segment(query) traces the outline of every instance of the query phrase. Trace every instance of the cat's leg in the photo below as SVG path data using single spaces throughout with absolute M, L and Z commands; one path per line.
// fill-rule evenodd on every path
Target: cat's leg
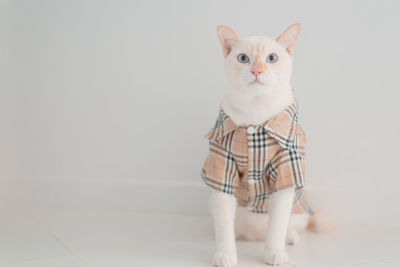
M 290 217 L 287 233 L 286 240 L 286 244 L 294 245 L 295 244 L 299 242 L 301 233 L 304 232 L 307 226 L 310 214 L 306 213 L 292 213 Z
M 294 189 L 293 187 L 278 191 L 272 194 L 269 200 L 269 219 L 265 244 L 264 255 L 264 261 L 268 264 L 274 265 L 278 265 L 283 264 L 288 262 L 288 255 L 285 249 L 285 242 L 287 230 L 293 203 L 294 193 Z
M 237 257 L 235 240 L 234 229 L 234 223 L 236 204 L 236 198 L 233 196 L 219 191 L 213 190 L 210 200 L 210 205 L 211 209 L 214 219 L 216 242 L 217 251 L 213 258 L 213 264 L 218 267 L 233 267 L 237 265 Z

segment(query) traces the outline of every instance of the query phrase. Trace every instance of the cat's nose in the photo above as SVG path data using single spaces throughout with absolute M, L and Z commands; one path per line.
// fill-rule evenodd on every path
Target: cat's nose
M 263 72 L 261 70 L 257 68 L 253 68 L 251 71 L 251 74 L 252 72 L 254 76 L 255 75 L 257 77 L 259 77 L 257 76 Z

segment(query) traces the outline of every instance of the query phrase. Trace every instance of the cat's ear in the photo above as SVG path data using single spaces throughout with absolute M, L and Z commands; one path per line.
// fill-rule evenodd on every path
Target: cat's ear
M 231 51 L 232 47 L 235 43 L 240 41 L 240 39 L 236 33 L 230 28 L 228 26 L 220 25 L 221 26 L 217 26 L 217 34 L 223 50 L 224 57 L 227 57 Z
M 300 24 L 297 23 L 290 26 L 285 30 L 285 32 L 280 35 L 276 40 L 276 41 L 284 47 L 285 47 L 288 53 L 292 56 L 293 56 L 294 50 L 293 52 L 294 45 L 300 30 Z

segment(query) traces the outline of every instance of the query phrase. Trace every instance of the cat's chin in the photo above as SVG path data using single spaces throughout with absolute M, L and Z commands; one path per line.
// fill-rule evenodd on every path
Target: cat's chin
M 268 91 L 268 88 L 264 86 L 262 87 L 257 87 L 251 90 L 255 91 L 254 92 L 254 95 L 257 96 L 265 95 Z
M 254 83 L 250 85 L 246 88 L 246 91 L 255 96 L 264 95 L 270 93 L 272 89 L 275 86 L 271 83 L 272 84 L 266 84 L 260 83 L 254 84 Z

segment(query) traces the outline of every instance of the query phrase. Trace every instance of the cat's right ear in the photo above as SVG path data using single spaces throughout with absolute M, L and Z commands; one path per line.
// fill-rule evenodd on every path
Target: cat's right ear
M 229 27 L 224 25 L 219 25 L 221 26 L 217 26 L 217 34 L 223 50 L 224 57 L 227 57 L 231 51 L 233 45 L 240 40 L 239 36 L 230 28 Z

